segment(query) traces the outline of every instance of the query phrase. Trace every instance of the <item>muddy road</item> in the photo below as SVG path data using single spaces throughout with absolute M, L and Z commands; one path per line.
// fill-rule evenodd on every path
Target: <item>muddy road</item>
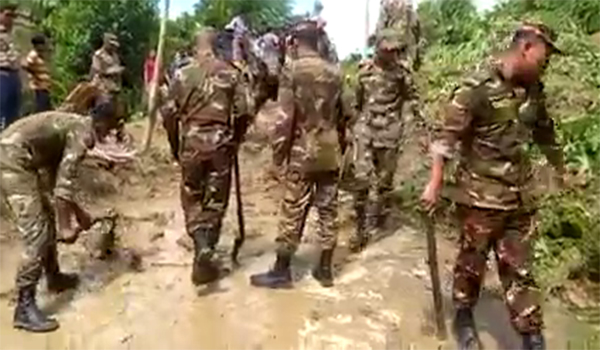
M 345 242 L 353 227 L 350 195 L 341 193 L 341 224 L 340 245 L 337 251 L 337 278 L 335 288 L 325 289 L 312 279 L 310 270 L 319 253 L 313 244 L 314 220 L 312 216 L 305 232 L 305 241 L 294 262 L 295 289 L 279 291 L 256 289 L 248 284 L 249 275 L 267 269 L 273 261 L 277 219 L 279 188 L 263 171 L 269 166 L 269 151 L 253 143 L 246 145 L 240 158 L 248 239 L 240 254 L 241 267 L 209 289 L 194 289 L 190 280 L 192 253 L 177 243 L 184 234 L 183 216 L 180 208 L 177 167 L 169 159 L 165 137 L 159 132 L 156 149 L 126 169 L 101 170 L 87 168 L 82 180 L 86 189 L 85 197 L 95 214 L 114 207 L 120 215 L 117 230 L 120 246 L 132 249 L 142 254 L 142 271 L 132 270 L 123 256 L 106 261 L 92 260 L 80 243 L 59 247 L 63 271 L 79 271 L 84 278 L 78 291 L 50 297 L 42 286 L 39 294 L 44 309 L 55 314 L 62 326 L 56 333 L 37 335 L 12 330 L 13 282 L 19 250 L 10 225 L 3 223 L 0 251 L 0 349 L 230 349 L 454 349 L 453 340 L 440 344 L 433 335 L 432 301 L 426 263 L 425 237 L 417 224 L 399 216 L 392 218 L 384 235 L 364 252 L 356 256 L 348 256 Z M 514 349 L 520 346 L 519 340 L 511 328 L 499 292 L 497 277 L 491 271 L 477 311 L 478 327 L 486 349 Z M 546 302 L 547 340 L 550 349 L 561 349 L 594 331 L 588 325 L 578 321 L 555 302 Z M 441 238 L 439 244 L 442 281 L 446 303 L 448 325 L 451 319 L 450 290 L 454 244 Z M 236 230 L 235 201 L 232 197 L 218 252 L 226 263 Z M 138 137 L 143 132 L 142 125 L 131 125 L 131 132 Z

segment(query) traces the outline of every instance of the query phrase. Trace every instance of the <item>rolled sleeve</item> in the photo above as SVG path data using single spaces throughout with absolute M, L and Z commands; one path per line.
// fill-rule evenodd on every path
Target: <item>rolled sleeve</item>
M 465 134 L 470 127 L 473 120 L 470 101 L 472 97 L 472 89 L 468 87 L 461 87 L 454 92 L 451 100 L 446 107 L 445 118 L 438 139 L 431 144 L 431 153 L 435 155 L 440 155 L 448 159 L 453 158 L 456 153 L 458 144 L 463 138 Z

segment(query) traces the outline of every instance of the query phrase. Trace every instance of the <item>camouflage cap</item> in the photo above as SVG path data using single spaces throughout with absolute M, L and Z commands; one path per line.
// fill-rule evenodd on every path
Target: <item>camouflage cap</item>
M 103 37 L 104 43 L 109 43 L 113 45 L 118 47 L 119 45 L 118 37 L 115 34 L 107 32 L 106 34 L 105 32 Z
M 532 32 L 535 33 L 538 37 L 542 38 L 548 46 L 552 48 L 555 53 L 562 54 L 562 51 L 556 47 L 555 42 L 558 38 L 558 34 L 549 27 L 541 22 L 535 21 L 524 21 L 518 31 Z
M 390 50 L 402 48 L 404 44 L 400 38 L 397 32 L 391 29 L 384 29 L 376 34 L 376 46 L 379 48 Z
M 292 26 L 292 32 L 297 34 L 298 33 L 305 33 L 309 34 L 315 33 L 315 34 L 319 32 L 319 25 L 316 21 L 310 20 L 304 20 L 297 23 Z

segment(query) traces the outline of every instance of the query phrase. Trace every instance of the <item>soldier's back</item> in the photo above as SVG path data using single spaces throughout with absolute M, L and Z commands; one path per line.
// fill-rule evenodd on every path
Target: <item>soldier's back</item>
M 212 56 L 199 58 L 182 68 L 178 74 L 178 82 L 180 86 L 178 94 L 179 106 L 185 106 L 182 115 L 183 124 L 204 125 L 214 124 L 229 125 L 231 108 L 233 103 L 235 85 L 241 81 L 241 71 L 231 64 Z
M 2 147 L 2 158 L 10 158 L 13 154 L 21 158 L 20 161 L 25 162 L 24 165 L 35 168 L 50 166 L 57 166 L 60 161 L 67 139 L 67 134 L 76 128 L 85 128 L 86 124 L 90 122 L 89 119 L 76 114 L 53 111 L 49 111 L 28 116 L 17 121 L 1 133 L 0 140 L 0 144 Z M 20 149 L 27 149 L 27 155 L 17 151 Z M 3 163 L 7 160 L 3 159 Z
M 337 129 L 341 117 L 338 109 L 341 93 L 341 75 L 338 68 L 334 65 L 321 58 L 317 52 L 299 52 L 298 58 L 293 61 L 288 69 L 289 79 L 293 89 L 294 97 L 296 126 L 303 130 L 301 138 L 295 144 L 295 148 L 299 153 L 292 152 L 292 159 L 297 162 L 307 172 L 335 171 L 340 167 L 340 150 L 339 137 Z
M 306 121 L 309 127 L 318 124 L 320 120 L 326 123 L 334 123 L 336 120 L 336 105 L 341 92 L 341 74 L 338 68 L 334 65 L 321 58 L 317 52 L 300 53 L 297 59 L 291 62 L 290 71 L 293 82 L 295 86 L 297 103 L 300 108 L 301 121 Z

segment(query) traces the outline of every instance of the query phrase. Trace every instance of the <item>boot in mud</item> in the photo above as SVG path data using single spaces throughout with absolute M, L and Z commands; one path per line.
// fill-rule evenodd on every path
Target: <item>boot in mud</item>
M 544 350 L 546 349 L 545 342 L 544 338 L 540 331 L 535 333 L 524 334 L 522 335 L 523 341 L 523 349 L 526 350 Z
M 37 305 L 35 298 L 35 286 L 20 289 L 18 293 L 18 302 L 14 312 L 13 326 L 18 329 L 22 329 L 31 332 L 50 332 L 59 328 L 59 324 L 56 320 L 49 318 L 41 312 Z
M 257 274 L 250 276 L 250 282 L 253 286 L 276 289 L 285 288 L 291 288 L 293 287 L 290 267 L 291 255 L 278 253 L 274 267 L 266 273 Z
M 364 249 L 365 249 L 368 243 L 367 224 L 367 218 L 365 205 L 357 203 L 355 204 L 356 218 L 356 225 L 357 225 L 355 233 L 350 239 L 349 244 L 349 248 L 352 253 L 358 253 Z
M 218 280 L 220 276 L 220 269 L 212 262 L 210 258 L 198 258 L 194 260 L 192 272 L 192 283 L 197 286 L 207 284 L 214 282 Z
M 64 291 L 77 288 L 79 284 L 80 280 L 78 274 L 68 274 L 59 272 L 54 274 L 50 274 L 46 276 L 47 282 L 47 287 L 49 292 L 56 293 L 60 293 Z
M 481 348 L 475 325 L 471 308 L 464 307 L 458 309 L 456 312 L 456 316 L 454 321 L 454 325 L 458 348 L 458 350 L 478 350 Z
M 378 230 L 383 230 L 386 228 L 386 224 L 390 215 L 390 210 L 391 204 L 390 206 L 389 192 L 382 196 L 384 197 L 378 199 L 374 206 L 373 211 L 373 226 Z
M 332 263 L 333 253 L 334 249 L 322 250 L 319 264 L 312 272 L 313 277 L 324 287 L 328 288 L 334 286 L 333 280 Z
M 197 286 L 211 283 L 219 279 L 220 273 L 219 269 L 213 262 L 211 258 L 213 250 L 208 246 L 209 229 L 200 229 L 195 232 L 193 237 L 194 243 L 194 259 L 191 277 L 192 283 Z

